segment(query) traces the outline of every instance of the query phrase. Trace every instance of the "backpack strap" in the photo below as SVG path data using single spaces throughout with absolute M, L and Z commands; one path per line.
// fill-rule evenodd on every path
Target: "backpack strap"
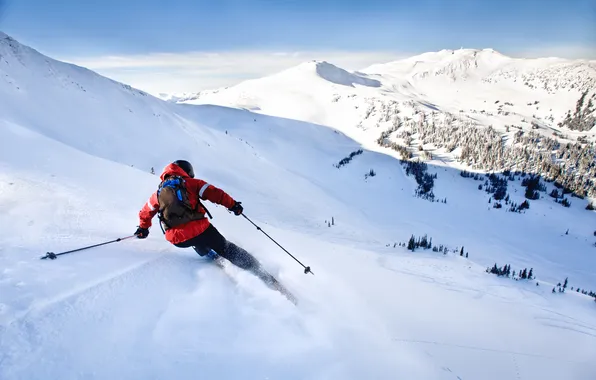
M 200 197 L 198 197 L 197 201 L 199 206 L 201 206 L 205 211 L 209 218 L 209 219 L 213 219 L 212 215 L 211 214 L 207 208 L 201 201 Z
M 160 228 L 161 229 L 163 234 L 165 235 L 165 233 L 164 224 L 167 228 L 167 225 L 160 209 L 159 204 L 158 207 L 158 214 L 157 212 Z M 163 183 L 165 182 L 165 180 L 161 182 L 160 181 L 157 192 L 157 197 L 159 200 L 159 195 L 161 191 Z

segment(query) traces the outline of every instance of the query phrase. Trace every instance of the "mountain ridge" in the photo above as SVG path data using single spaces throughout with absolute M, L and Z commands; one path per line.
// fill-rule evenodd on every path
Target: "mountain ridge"
M 261 78 L 251 79 L 246 82 L 279 76 L 283 74 L 297 72 L 311 65 L 328 64 L 342 71 L 352 74 L 365 74 L 369 75 L 382 74 L 389 74 L 394 71 L 396 66 L 401 66 L 402 71 L 410 66 L 416 66 L 430 62 L 437 63 L 453 56 L 459 59 L 473 60 L 478 57 L 483 58 L 487 56 L 496 57 L 501 61 L 488 76 L 493 75 L 498 76 L 500 71 L 509 72 L 520 69 L 514 66 L 521 63 L 528 67 L 521 71 L 540 70 L 542 66 L 547 66 L 551 69 L 556 66 L 564 67 L 568 66 L 584 68 L 591 70 L 596 70 L 596 60 L 578 59 L 570 59 L 554 57 L 536 58 L 514 58 L 503 54 L 491 48 L 482 49 L 463 49 L 453 50 L 445 49 L 438 51 L 424 53 L 398 60 L 385 63 L 375 64 L 350 72 L 332 63 L 322 60 L 307 61 L 279 72 L 271 74 Z M 164 99 L 175 97 L 179 101 L 186 101 L 202 92 L 196 93 L 174 94 L 161 94 Z M 413 76 L 429 76 L 430 72 L 424 74 L 415 72 L 408 75 Z M 461 67 L 470 67 L 474 63 L 464 62 Z M 203 90 L 204 92 L 220 91 L 224 89 Z M 240 85 L 245 82 L 232 86 L 227 86 L 225 89 Z M 409 73 L 397 73 L 405 76 Z M 448 71 L 447 67 L 441 70 Z M 444 73 L 438 70 L 439 75 Z M 594 72 L 588 73 L 593 76 Z

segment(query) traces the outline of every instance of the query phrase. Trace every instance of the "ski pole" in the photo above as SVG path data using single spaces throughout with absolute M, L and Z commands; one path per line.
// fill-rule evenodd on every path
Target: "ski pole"
M 136 235 L 133 235 L 121 238 L 120 238 L 110 241 L 93 245 L 80 248 L 64 252 L 59 253 L 47 252 L 45 256 L 40 257 L 40 259 L 49 259 L 53 260 L 57 258 L 57 256 L 67 254 L 84 250 L 109 244 L 136 237 Z
M 247 220 L 254 226 L 272 241 L 284 251 L 297 262 L 304 268 L 304 273 L 306 274 L 310 273 L 314 275 L 315 274 L 311 271 L 310 266 L 306 266 L 303 264 L 295 257 L 276 241 L 264 231 L 250 219 L 245 215 L 243 214 L 241 215 Z

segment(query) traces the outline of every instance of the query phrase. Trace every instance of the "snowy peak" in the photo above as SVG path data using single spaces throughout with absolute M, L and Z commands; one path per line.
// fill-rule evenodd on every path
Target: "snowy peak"
M 241 107 L 256 110 L 262 108 L 250 104 L 255 100 L 255 92 L 262 92 L 266 95 L 281 88 L 288 90 L 316 92 L 336 92 L 337 86 L 344 89 L 357 87 L 374 89 L 382 87 L 381 81 L 361 72 L 350 72 L 326 61 L 312 60 L 314 61 L 305 62 L 277 73 L 261 78 L 244 81 L 235 86 L 214 90 L 208 90 L 195 93 L 167 94 L 160 94 L 160 98 L 168 102 L 181 103 L 194 103 L 213 102 L 220 105 Z M 225 94 L 232 94 L 233 101 L 219 98 Z
M 373 65 L 363 70 L 369 74 L 376 74 L 395 79 L 407 80 L 422 83 L 427 82 L 434 78 L 457 82 L 475 81 L 487 83 L 494 83 L 506 81 L 513 83 L 520 83 L 532 89 L 547 89 L 552 95 L 556 90 L 565 89 L 573 89 L 583 91 L 595 87 L 596 71 L 596 65 L 594 61 L 553 58 L 522 59 L 509 57 L 498 52 L 493 49 L 459 49 L 425 53 L 405 59 L 384 64 Z
M 373 65 L 363 71 L 367 73 L 381 74 L 397 76 L 403 76 L 414 79 L 425 79 L 433 77 L 444 77 L 450 80 L 454 81 L 485 76 L 512 61 L 512 58 L 506 56 L 492 49 L 485 49 L 481 50 L 473 49 L 461 49 L 459 50 L 442 50 L 438 52 L 432 52 L 426 53 L 401 60 L 384 64 Z
M 445 76 L 452 80 L 465 79 L 469 78 L 470 76 L 481 77 L 497 69 L 503 65 L 510 62 L 511 58 L 505 56 L 491 49 L 477 50 L 463 49 L 461 50 L 448 52 L 446 56 L 431 70 L 418 74 L 423 77 L 426 75 Z
M 4 58 L 5 64 L 10 59 L 15 59 L 23 65 L 41 63 L 50 63 L 58 65 L 69 65 L 62 62 L 57 61 L 42 54 L 36 50 L 28 46 L 22 44 L 10 36 L 0 31 L 0 57 Z M 89 70 L 72 65 L 70 66 L 77 67 L 81 70 L 89 71 Z
M 53 91 L 67 91 L 71 89 L 85 93 L 89 87 L 101 85 L 106 90 L 130 93 L 137 96 L 150 96 L 145 92 L 135 89 L 130 86 L 104 77 L 86 68 L 52 59 L 32 48 L 22 44 L 8 35 L 0 32 L 0 78 L 8 84 L 4 87 L 0 86 L 0 93 L 14 90 L 25 91 L 29 87 L 26 82 L 45 83 Z
M 287 80 L 294 81 L 298 80 L 301 84 L 303 80 L 318 79 L 322 79 L 337 85 L 352 87 L 356 85 L 371 87 L 380 87 L 381 83 L 377 80 L 368 78 L 368 75 L 363 73 L 351 73 L 337 66 L 325 61 L 318 61 L 315 60 L 303 63 L 299 65 L 286 70 L 269 77 L 274 80 Z
M 17 41 L 11 37 L 0 31 L 0 56 L 5 56 L 7 55 L 17 57 L 22 57 L 25 53 L 41 54 L 31 48 L 25 46 L 21 44 Z
M 378 80 L 370 79 L 364 74 L 349 73 L 349 72 L 336 66 L 326 62 L 317 62 L 316 67 L 316 72 L 318 76 L 330 82 L 340 85 L 354 87 L 354 84 L 371 87 L 379 87 L 382 85 Z
M 429 52 L 408 58 L 407 60 L 415 61 L 436 62 L 434 63 L 460 61 L 478 61 L 482 60 L 489 61 L 509 60 L 513 59 L 506 56 L 493 49 L 487 48 L 485 49 L 460 49 L 456 50 L 444 49 L 438 52 Z

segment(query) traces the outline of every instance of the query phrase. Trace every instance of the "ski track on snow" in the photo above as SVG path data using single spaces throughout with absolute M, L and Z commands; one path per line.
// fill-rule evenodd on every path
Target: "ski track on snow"
M 14 343 L 8 346 L 0 345 L 3 356 L 0 362 L 4 364 L 4 368 L 15 366 L 23 370 L 47 354 L 40 350 L 46 348 L 49 340 L 57 338 L 52 332 L 59 331 L 60 327 L 83 318 L 89 323 L 100 325 L 107 322 L 113 309 L 117 312 L 117 308 L 109 303 L 109 300 L 120 295 L 133 293 L 149 301 L 156 288 L 170 289 L 173 295 L 181 290 L 185 292 L 192 291 L 197 285 L 195 272 L 205 264 L 193 257 L 189 258 L 173 254 L 166 254 L 157 258 L 147 261 L 111 275 L 92 284 L 38 303 L 4 327 L 0 335 L 8 339 L 0 339 L 0 343 L 12 340 L 20 342 L 17 349 Z M 164 295 L 161 300 L 161 308 L 155 306 L 155 301 L 144 303 L 145 308 L 142 312 L 151 318 L 144 318 L 144 324 L 156 326 L 167 307 L 166 299 L 170 296 Z M 179 283 L 180 278 L 186 279 L 183 284 Z M 176 277 L 176 281 L 169 280 Z

